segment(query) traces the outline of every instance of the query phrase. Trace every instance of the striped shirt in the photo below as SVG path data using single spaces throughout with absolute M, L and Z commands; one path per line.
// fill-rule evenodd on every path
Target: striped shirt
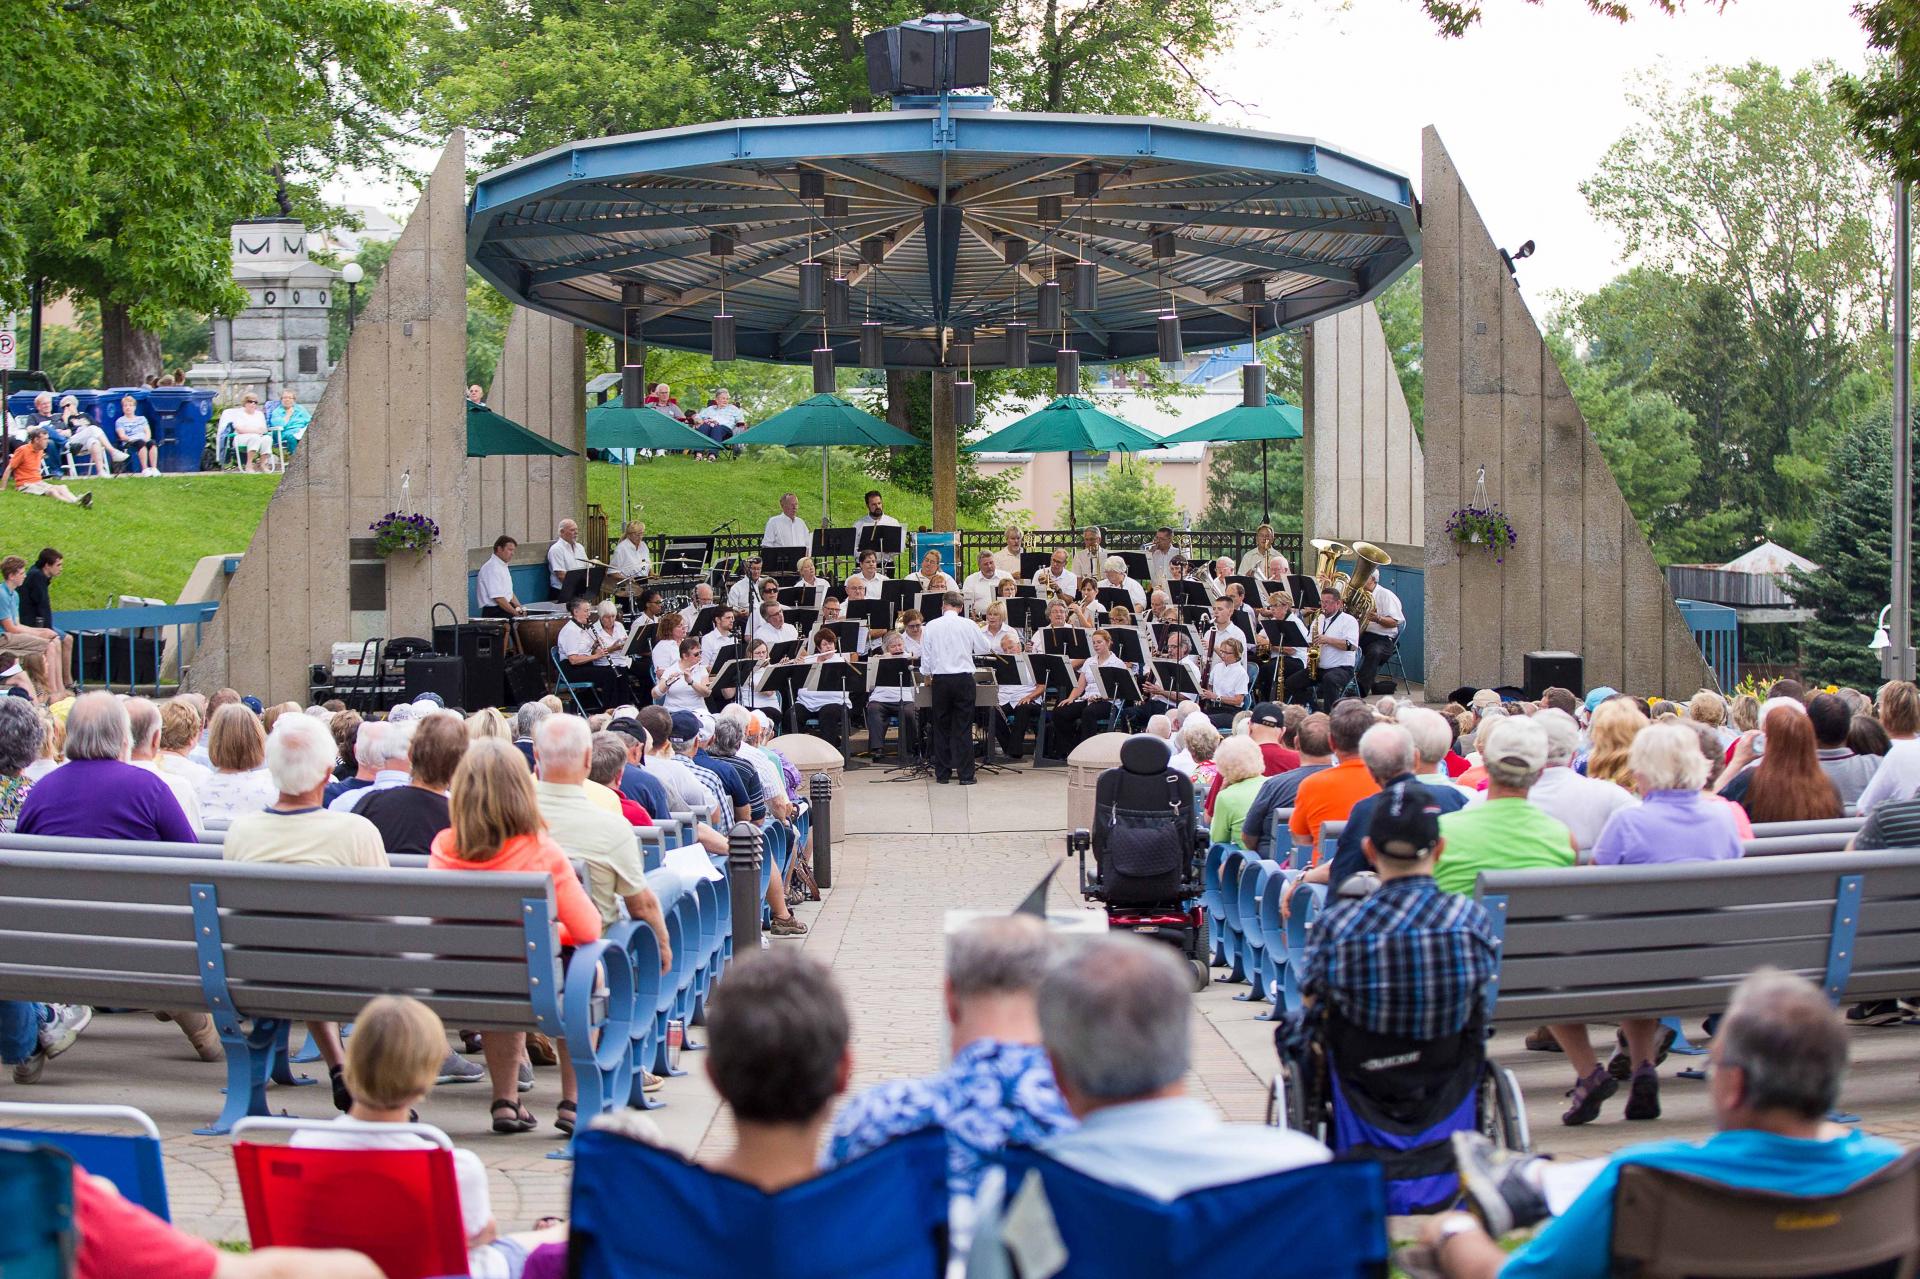
M 1920 797 L 1885 802 L 1872 810 L 1855 837 L 1854 844 L 1855 849 L 1901 849 L 1920 848 Z
M 1330 999 L 1342 1017 L 1370 1032 L 1424 1041 L 1456 1033 L 1469 1021 L 1484 987 L 1497 969 L 1497 945 L 1488 915 L 1476 900 L 1441 891 L 1427 875 L 1411 875 L 1383 883 L 1375 893 L 1359 901 L 1342 901 L 1330 908 L 1315 927 L 1299 980 L 1302 992 Z

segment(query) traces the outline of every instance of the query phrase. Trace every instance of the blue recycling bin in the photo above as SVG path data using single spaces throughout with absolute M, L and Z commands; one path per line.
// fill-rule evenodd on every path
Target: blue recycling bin
M 96 389 L 83 389 L 73 388 L 55 393 L 56 416 L 58 416 L 60 404 L 69 396 L 74 398 L 80 412 L 102 426 L 110 426 L 110 421 L 102 416 L 106 409 L 104 393 Z M 117 415 L 117 401 L 114 415 Z
M 165 473 L 187 473 L 200 471 L 202 456 L 208 441 L 208 427 L 216 392 L 210 388 L 176 387 L 155 387 L 148 392 L 148 418 L 154 429 L 160 470 Z

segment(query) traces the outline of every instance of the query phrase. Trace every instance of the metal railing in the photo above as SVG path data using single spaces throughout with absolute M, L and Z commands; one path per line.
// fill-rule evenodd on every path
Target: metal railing
M 146 685 L 157 697 L 165 684 L 177 684 L 181 665 L 198 648 L 204 624 L 217 612 L 218 601 L 196 603 L 88 610 L 54 611 L 53 627 L 72 638 L 70 670 L 75 685 L 134 691 Z
M 1739 629 L 1735 609 L 1726 606 L 1687 599 L 1677 599 L 1675 603 L 1700 649 L 1722 692 L 1730 693 L 1737 683 L 1739 663 Z

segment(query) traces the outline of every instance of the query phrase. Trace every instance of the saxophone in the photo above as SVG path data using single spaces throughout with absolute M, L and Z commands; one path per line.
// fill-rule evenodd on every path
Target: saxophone
M 1325 617 L 1317 611 L 1309 634 L 1308 654 L 1306 670 L 1309 683 L 1316 683 L 1318 679 L 1321 653 L 1320 647 L 1312 642 L 1325 632 L 1326 624 Z

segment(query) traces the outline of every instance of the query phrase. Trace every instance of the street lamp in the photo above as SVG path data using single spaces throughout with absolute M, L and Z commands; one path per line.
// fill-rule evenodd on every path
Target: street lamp
M 353 329 L 356 316 L 357 285 L 364 279 L 364 270 L 359 263 L 351 261 L 341 269 L 341 277 L 348 286 L 349 294 L 349 330 Z
M 1891 646 L 1891 641 L 1887 627 L 1887 621 L 1892 608 L 1891 603 L 1882 609 L 1878 618 L 1874 635 L 1869 645 L 1870 651 L 1882 656 Z

